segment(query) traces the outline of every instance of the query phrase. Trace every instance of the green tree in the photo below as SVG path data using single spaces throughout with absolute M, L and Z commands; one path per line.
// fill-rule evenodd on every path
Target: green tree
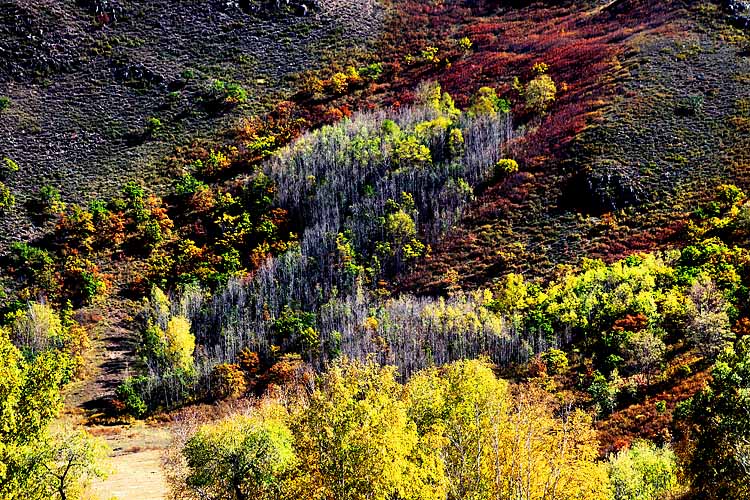
M 550 349 L 541 354 L 541 358 L 545 363 L 548 373 L 553 374 L 560 374 L 566 372 L 569 366 L 569 362 L 566 353 L 558 349 Z
M 285 305 L 278 317 L 273 324 L 274 332 L 280 341 L 286 341 L 303 350 L 308 350 L 316 348 L 319 342 L 319 337 L 315 327 L 316 315 L 312 313 L 294 309 Z
M 614 500 L 655 500 L 663 498 L 676 490 L 678 485 L 678 471 L 675 453 L 667 447 L 657 447 L 653 444 L 646 441 L 637 441 L 629 448 L 609 457 L 609 474 L 613 489 Z
M 208 500 L 271 500 L 285 497 L 283 493 L 285 478 L 296 462 L 293 445 L 293 435 L 284 422 L 285 409 L 275 406 L 255 414 L 235 416 L 217 424 L 203 426 L 185 445 L 183 453 L 189 471 L 185 480 L 191 494 L 198 498 Z
M 612 377 L 614 380 L 610 381 L 597 370 L 594 374 L 593 379 L 588 389 L 590 395 L 594 404 L 600 413 L 606 415 L 613 411 L 617 403 L 617 398 L 619 390 L 616 381 L 619 378 L 615 370 Z
M 712 379 L 707 388 L 694 397 L 689 408 L 695 428 L 695 448 L 688 465 L 688 470 L 695 492 L 703 499 L 735 499 L 750 498 L 750 471 L 748 457 L 750 438 L 750 338 L 745 337 L 737 342 L 736 346 L 727 348 L 719 357 L 712 371 Z
M 7 157 L 3 159 L 5 173 L 13 173 L 18 172 L 20 168 L 18 164 L 12 159 Z
M 471 106 L 468 111 L 475 116 L 495 116 L 498 112 L 507 113 L 510 111 L 510 103 L 506 100 L 498 97 L 497 92 L 493 87 L 483 87 L 478 90 L 476 95 L 473 97 Z

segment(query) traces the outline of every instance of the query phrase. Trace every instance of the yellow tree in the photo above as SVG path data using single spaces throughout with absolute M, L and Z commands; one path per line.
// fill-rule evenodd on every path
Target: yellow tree
M 193 371 L 193 355 L 195 348 L 195 337 L 190 332 L 190 323 L 187 318 L 180 316 L 174 316 L 169 320 L 164 335 L 166 343 L 166 355 L 172 366 L 180 369 L 188 373 Z
M 411 403 L 410 410 L 419 427 L 426 432 L 442 431 L 444 439 L 441 455 L 449 485 L 449 497 L 459 499 L 484 499 L 491 493 L 491 478 L 485 466 L 488 450 L 487 443 L 494 433 L 503 428 L 509 397 L 509 387 L 506 381 L 496 378 L 488 364 L 482 361 L 466 360 L 456 362 L 439 369 L 425 370 L 412 379 L 408 385 Z
M 70 448 L 63 439 L 49 438 L 46 431 L 50 421 L 57 417 L 62 406 L 60 390 L 69 362 L 65 354 L 52 350 L 38 354 L 32 361 L 26 362 L 20 352 L 11 342 L 6 332 L 0 329 L 0 498 L 7 500 L 23 499 L 27 500 L 60 498 L 74 498 L 71 492 L 76 492 L 83 476 L 78 465 L 82 460 L 75 460 L 74 470 L 62 475 L 62 484 L 51 473 Z
M 29 355 L 34 356 L 51 348 L 61 348 L 64 342 L 64 329 L 59 315 L 48 305 L 32 302 L 25 311 L 16 313 L 11 328 L 12 340 L 24 349 Z
M 105 464 L 108 448 L 104 441 L 93 437 L 84 431 L 67 430 L 61 433 L 50 436 L 40 442 L 27 459 L 34 468 L 33 480 L 26 491 L 27 498 L 70 500 L 83 498 L 84 489 L 93 479 L 106 477 L 107 471 Z
M 585 498 L 589 500 L 609 499 L 610 489 L 606 466 L 597 461 L 598 445 L 590 416 L 578 409 L 562 408 L 562 417 L 555 417 L 556 408 L 549 394 L 534 386 L 526 386 L 521 388 L 507 417 L 509 426 L 492 433 L 491 452 L 487 464 L 495 478 L 493 492 L 493 497 L 521 499 L 570 500 Z
M 441 483 L 431 484 L 430 476 L 442 476 L 428 472 L 422 475 L 422 469 L 437 465 L 420 445 L 416 427 L 408 418 L 406 406 L 401 397 L 403 388 L 395 379 L 395 368 L 383 367 L 370 362 L 345 361 L 333 367 L 322 378 L 319 385 L 303 408 L 299 409 L 293 423 L 300 466 L 300 474 L 296 482 L 294 498 L 328 500 L 344 499 L 353 500 L 428 499 L 440 498 Z
M 508 383 L 496 377 L 487 362 L 466 360 L 420 372 L 407 384 L 408 411 L 422 436 L 430 435 L 442 437 L 439 453 L 449 485 L 448 499 L 475 500 L 493 498 L 563 500 L 584 498 L 595 500 L 608 498 L 609 490 L 606 467 L 597 462 L 597 443 L 590 417 L 578 410 L 565 411 L 562 418 L 555 417 L 556 408 L 550 395 L 535 386 L 521 386 L 512 391 Z

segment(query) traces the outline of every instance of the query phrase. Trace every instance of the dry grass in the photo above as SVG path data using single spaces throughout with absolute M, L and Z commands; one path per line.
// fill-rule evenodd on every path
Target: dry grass
M 142 423 L 131 426 L 95 427 L 88 430 L 93 434 L 104 438 L 112 449 L 110 456 L 111 473 L 108 478 L 92 485 L 92 493 L 103 499 L 116 498 L 120 500 L 163 500 L 167 494 L 167 485 L 162 467 L 162 457 L 171 440 L 171 431 L 169 427 L 157 427 Z
M 113 464 L 114 472 L 105 480 L 92 485 L 92 493 L 102 499 L 110 499 L 114 497 L 120 500 L 161 500 L 167 497 L 167 485 L 161 468 L 162 450 L 145 450 L 118 456 L 113 458 Z

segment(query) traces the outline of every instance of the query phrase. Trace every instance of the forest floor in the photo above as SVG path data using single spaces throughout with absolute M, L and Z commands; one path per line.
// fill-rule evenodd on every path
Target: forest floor
M 116 387 L 128 376 L 136 361 L 132 327 L 129 323 L 131 318 L 122 304 L 113 304 L 114 299 L 107 302 L 107 318 L 95 316 L 89 320 L 97 321 L 93 330 L 92 345 L 88 371 L 84 380 L 71 384 L 67 391 L 66 406 L 73 408 L 79 408 L 93 414 L 107 410 L 108 402 L 114 395 Z

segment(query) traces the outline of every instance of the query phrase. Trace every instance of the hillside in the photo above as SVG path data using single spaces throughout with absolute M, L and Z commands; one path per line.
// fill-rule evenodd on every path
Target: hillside
M 730 182 L 746 187 L 742 169 L 746 166 L 747 132 L 742 126 L 748 73 L 747 35 L 728 21 L 717 4 L 662 3 L 657 7 L 636 2 L 615 2 L 589 11 L 560 14 L 553 24 L 569 36 L 555 39 L 551 55 L 533 54 L 528 60 L 556 61 L 550 65 L 569 89 L 558 98 L 557 111 L 536 126 L 531 139 L 517 146 L 527 165 L 522 174 L 481 194 L 465 221 L 408 281 L 411 287 L 435 287 L 447 269 L 454 269 L 473 286 L 514 270 L 528 272 L 592 256 L 610 261 L 636 251 L 675 246 L 687 215 L 712 196 L 717 185 Z M 596 34 L 592 39 L 578 28 L 582 24 Z M 540 36 L 549 37 L 547 23 L 538 28 Z M 510 42 L 519 37 L 512 30 L 504 30 Z M 519 15 L 521 26 L 528 16 Z
M 234 2 L 197 0 L 185 2 L 87 1 L 4 2 L 0 9 L 0 86 L 12 104 L 3 112 L 0 131 L 3 138 L 0 155 L 15 160 L 24 172 L 7 183 L 18 195 L 19 208 L 3 217 L 3 241 L 35 238 L 41 234 L 24 213 L 23 204 L 33 199 L 43 185 L 57 187 L 66 200 L 80 202 L 115 195 L 129 179 L 142 178 L 157 192 L 164 191 L 165 177 L 164 157 L 176 147 L 210 137 L 233 125 L 244 115 L 262 113 L 294 88 L 290 79 L 302 70 L 323 67 L 333 55 L 365 50 L 382 28 L 384 9 L 371 2 L 324 2 L 305 17 L 294 7 L 279 13 L 260 8 L 256 14 Z M 216 82 L 238 85 L 248 96 L 237 106 L 222 104 Z M 149 132 L 148 122 L 152 117 L 160 121 L 159 131 Z
M 750 499 L 750 179 L 750 3 L 736 0 L 600 1 L 239 0 L 5 0 L 0 10 L 0 498 L 248 499 L 353 498 L 392 500 L 491 498 L 638 500 Z

